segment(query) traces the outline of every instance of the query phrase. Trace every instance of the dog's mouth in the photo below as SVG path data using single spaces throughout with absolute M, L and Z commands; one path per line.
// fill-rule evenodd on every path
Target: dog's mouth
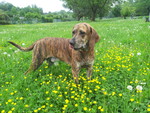
M 69 44 L 69 46 L 70 48 L 75 50 L 78 51 L 83 51 L 87 49 L 83 47 L 83 46 L 79 48 L 74 47 L 73 45 Z
M 71 49 L 74 49 L 74 45 L 73 47 L 70 43 L 69 46 Z

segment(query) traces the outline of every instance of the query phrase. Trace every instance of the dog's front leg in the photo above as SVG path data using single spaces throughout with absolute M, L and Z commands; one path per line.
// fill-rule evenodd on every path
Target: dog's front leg
M 91 65 L 87 67 L 87 79 L 90 80 L 91 80 L 91 77 L 93 69 L 93 65 Z
M 80 83 L 79 82 L 78 77 L 79 71 L 80 73 L 80 68 L 76 66 L 72 65 L 72 70 L 73 78 L 76 84 Z

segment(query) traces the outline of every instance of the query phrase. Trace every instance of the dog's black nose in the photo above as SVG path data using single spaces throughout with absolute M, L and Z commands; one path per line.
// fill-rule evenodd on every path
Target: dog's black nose
M 74 46 L 75 44 L 74 40 L 72 38 L 69 43 L 70 43 L 70 45 Z

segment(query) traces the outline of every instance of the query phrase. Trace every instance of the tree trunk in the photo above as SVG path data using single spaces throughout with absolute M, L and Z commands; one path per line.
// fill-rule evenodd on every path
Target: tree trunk
M 96 16 L 96 12 L 93 12 L 91 19 L 91 21 L 95 21 Z
M 83 17 L 81 16 L 77 16 L 77 21 L 81 21 L 79 20 Z
M 149 12 L 149 22 L 150 20 L 150 10 Z

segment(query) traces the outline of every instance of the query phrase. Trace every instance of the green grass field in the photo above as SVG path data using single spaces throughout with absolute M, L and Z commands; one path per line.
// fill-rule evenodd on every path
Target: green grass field
M 0 28 L 0 112 L 3 113 L 45 113 L 43 112 L 52 113 L 146 113 L 150 112 L 150 23 L 147 23 L 142 20 L 137 19 L 135 20 L 103 20 L 95 22 L 86 21 L 92 26 L 93 26 L 102 39 L 96 44 L 95 51 L 96 57 L 91 81 L 87 81 L 85 70 L 83 69 L 80 74 L 80 85 L 76 86 L 72 78 L 71 67 L 63 62 L 59 62 L 49 68 L 46 62 L 35 72 L 33 72 L 25 76 L 23 73 L 27 70 L 31 62 L 32 52 L 22 52 L 13 46 L 7 43 L 7 41 L 13 41 L 25 47 L 29 46 L 35 41 L 41 38 L 48 37 L 60 37 L 71 38 L 71 32 L 73 27 L 77 22 L 72 22 L 41 24 L 19 25 L 1 25 Z

